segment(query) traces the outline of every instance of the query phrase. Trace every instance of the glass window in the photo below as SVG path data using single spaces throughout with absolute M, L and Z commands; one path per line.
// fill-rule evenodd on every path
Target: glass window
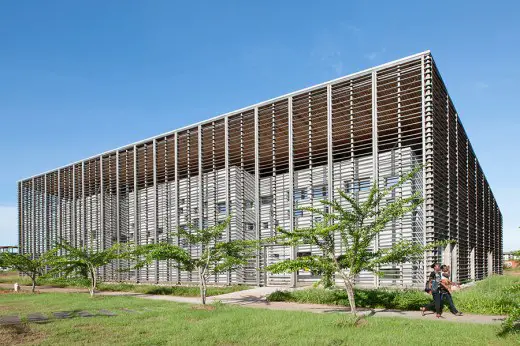
M 320 198 L 327 197 L 328 193 L 328 190 L 326 185 L 318 185 L 320 186 L 315 186 L 312 188 L 312 192 L 313 198 Z
M 269 223 L 267 222 L 263 222 L 262 225 L 263 230 L 264 229 L 268 229 L 269 227 Z
M 267 195 L 269 196 L 261 196 L 261 204 L 264 205 L 268 205 L 272 204 L 273 200 L 273 196 L 271 195 Z
M 295 217 L 299 217 L 303 216 L 303 210 L 296 210 L 294 211 L 294 215 Z
M 347 193 L 354 193 L 362 191 L 369 191 L 371 187 L 370 184 L 370 179 L 366 178 L 365 179 L 361 179 L 351 180 L 345 182 L 345 189 Z
M 305 188 L 294 189 L 294 201 L 303 200 L 307 199 L 307 189 Z
M 218 203 L 217 204 L 217 210 L 219 214 L 225 214 L 226 212 L 226 202 L 220 202 Z
M 324 213 L 329 213 L 329 209 L 330 210 L 328 205 L 325 205 L 323 209 Z
M 399 181 L 399 177 L 387 177 L 385 180 L 385 184 L 386 188 L 390 188 L 397 184 Z
M 184 205 L 186 201 L 185 202 L 185 198 L 181 198 L 180 200 L 179 198 L 179 205 Z
M 399 181 L 399 177 L 387 177 L 385 180 L 385 187 L 388 189 L 390 189 L 396 185 Z M 396 196 L 396 189 L 394 188 L 390 193 L 389 199 L 394 199 Z
M 244 205 L 245 209 L 253 209 L 254 204 L 253 201 L 246 200 L 245 202 L 244 200 Z

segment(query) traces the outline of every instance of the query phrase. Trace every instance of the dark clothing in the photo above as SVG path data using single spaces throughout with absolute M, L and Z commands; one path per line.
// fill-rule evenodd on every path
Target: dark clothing
M 442 302 L 446 301 L 448 304 L 449 309 L 451 313 L 456 314 L 458 313 L 458 311 L 455 306 L 451 295 L 448 291 L 447 293 L 442 293 Z
M 433 292 L 432 290 L 433 301 L 431 302 L 427 305 L 425 307 L 426 310 L 433 310 L 438 314 L 440 315 L 442 312 L 442 294 L 439 292 Z
M 429 276 L 429 281 L 431 284 L 431 293 L 434 300 L 424 307 L 427 310 L 435 310 L 436 313 L 440 315 L 442 312 L 442 308 L 443 296 L 445 293 L 449 293 L 448 290 L 441 285 L 442 277 L 442 273 L 438 272 L 432 271 Z
M 425 307 L 426 310 L 435 311 L 437 315 L 438 314 L 442 314 L 442 309 L 443 311 L 444 304 L 448 303 L 447 304 L 451 313 L 455 314 L 459 313 L 454 304 L 453 301 L 452 297 L 450 293 L 444 293 L 438 292 L 432 294 L 434 300 L 427 305 Z
M 443 292 L 447 292 L 447 289 L 445 288 L 441 285 L 442 278 L 442 274 L 443 273 L 439 272 L 432 271 L 429 276 L 429 281 L 431 284 L 431 288 L 432 292 L 436 292 L 440 291 Z

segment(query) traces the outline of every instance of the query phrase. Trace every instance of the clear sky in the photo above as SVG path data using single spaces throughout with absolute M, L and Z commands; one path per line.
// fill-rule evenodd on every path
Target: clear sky
M 0 1 L 0 245 L 17 243 L 16 182 L 20 179 L 111 149 L 261 101 L 428 49 L 432 52 L 502 211 L 504 219 L 504 249 L 520 249 L 520 127 L 518 96 L 520 37 L 520 3 L 497 1 L 372 2 L 330 1 L 117 1 L 27 1 Z

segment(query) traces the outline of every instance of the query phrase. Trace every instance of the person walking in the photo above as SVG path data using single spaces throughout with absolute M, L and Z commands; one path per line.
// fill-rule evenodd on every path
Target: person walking
M 442 312 L 442 297 L 441 288 L 442 274 L 441 269 L 439 263 L 435 263 L 430 267 L 434 270 L 430 273 L 427 285 L 427 287 L 432 295 L 433 301 L 428 304 L 428 305 L 421 307 L 421 311 L 423 316 L 424 316 L 426 310 L 431 310 L 435 307 L 436 317 L 440 319 Z
M 457 316 L 462 316 L 462 313 L 457 310 L 454 304 L 451 293 L 452 291 L 452 283 L 450 279 L 450 268 L 446 265 L 442 265 L 441 268 L 442 273 L 441 286 L 440 290 L 441 292 L 441 303 L 447 302 L 449 309 L 451 313 Z

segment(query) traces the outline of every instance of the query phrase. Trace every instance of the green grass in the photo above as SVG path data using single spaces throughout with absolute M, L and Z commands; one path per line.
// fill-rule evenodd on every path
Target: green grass
M 520 285 L 520 276 L 505 276 L 496 275 L 480 281 L 473 287 L 455 293 L 453 297 L 457 307 L 462 311 L 483 314 L 508 314 L 514 306 L 520 302 L 520 291 L 512 292 L 510 287 Z
M 520 299 L 520 293 L 513 294 L 507 290 L 512 286 L 520 284 L 520 277 L 508 276 L 492 276 L 476 283 L 476 285 L 461 291 L 454 292 L 453 297 L 455 304 L 459 310 L 469 313 L 486 314 L 508 314 Z M 418 290 L 372 289 L 356 289 L 356 306 L 371 308 L 386 308 L 406 310 L 416 310 L 430 301 L 432 297 Z M 338 305 L 349 305 L 345 290 L 306 289 L 292 292 L 276 292 L 267 297 L 269 301 L 283 301 Z
M 98 284 L 97 289 L 101 291 L 118 291 L 133 292 L 147 294 L 168 295 L 192 297 L 198 297 L 200 293 L 198 286 L 170 286 L 143 284 L 117 283 L 102 283 Z M 38 280 L 38 285 L 50 285 L 56 287 L 88 287 L 89 281 L 85 279 L 63 278 L 42 278 Z M 249 286 L 241 285 L 233 285 L 229 286 L 208 286 L 207 291 L 207 296 L 212 296 L 230 293 L 243 290 L 249 289 Z M 0 283 L 12 283 L 17 282 L 22 285 L 31 285 L 30 279 L 18 276 L 18 274 L 13 272 L 0 274 Z
M 173 286 L 151 285 L 139 285 L 123 283 L 101 283 L 98 287 L 99 290 L 104 291 L 122 291 L 142 293 L 149 294 L 182 296 L 191 297 L 195 297 L 200 295 L 199 287 L 195 286 Z M 243 285 L 233 285 L 231 286 L 214 287 L 210 286 L 207 289 L 207 295 L 212 296 L 230 293 L 251 288 Z
M 391 345 L 444 344 L 448 342 L 452 345 L 515 345 L 519 341 L 515 336 L 497 337 L 500 327 L 495 325 L 460 324 L 430 320 L 418 320 L 395 318 L 368 318 L 362 323 L 354 324 L 349 315 L 333 314 L 317 314 L 302 312 L 265 310 L 223 305 L 215 305 L 212 310 L 199 310 L 197 306 L 161 301 L 155 301 L 130 297 L 104 297 L 89 298 L 87 294 L 69 293 L 54 293 L 28 294 L 5 294 L 0 297 L 0 315 L 17 314 L 24 316 L 28 313 L 79 310 L 94 312 L 99 309 L 106 309 L 119 313 L 114 317 L 101 316 L 86 318 L 75 317 L 67 320 L 53 320 L 45 324 L 28 323 L 20 327 L 0 327 L 0 339 L 2 344 L 81 345 L 280 345 L 284 344 L 301 345 Z M 121 308 L 135 309 L 142 313 L 132 314 L 122 312 Z M 150 311 L 142 310 L 147 307 Z

